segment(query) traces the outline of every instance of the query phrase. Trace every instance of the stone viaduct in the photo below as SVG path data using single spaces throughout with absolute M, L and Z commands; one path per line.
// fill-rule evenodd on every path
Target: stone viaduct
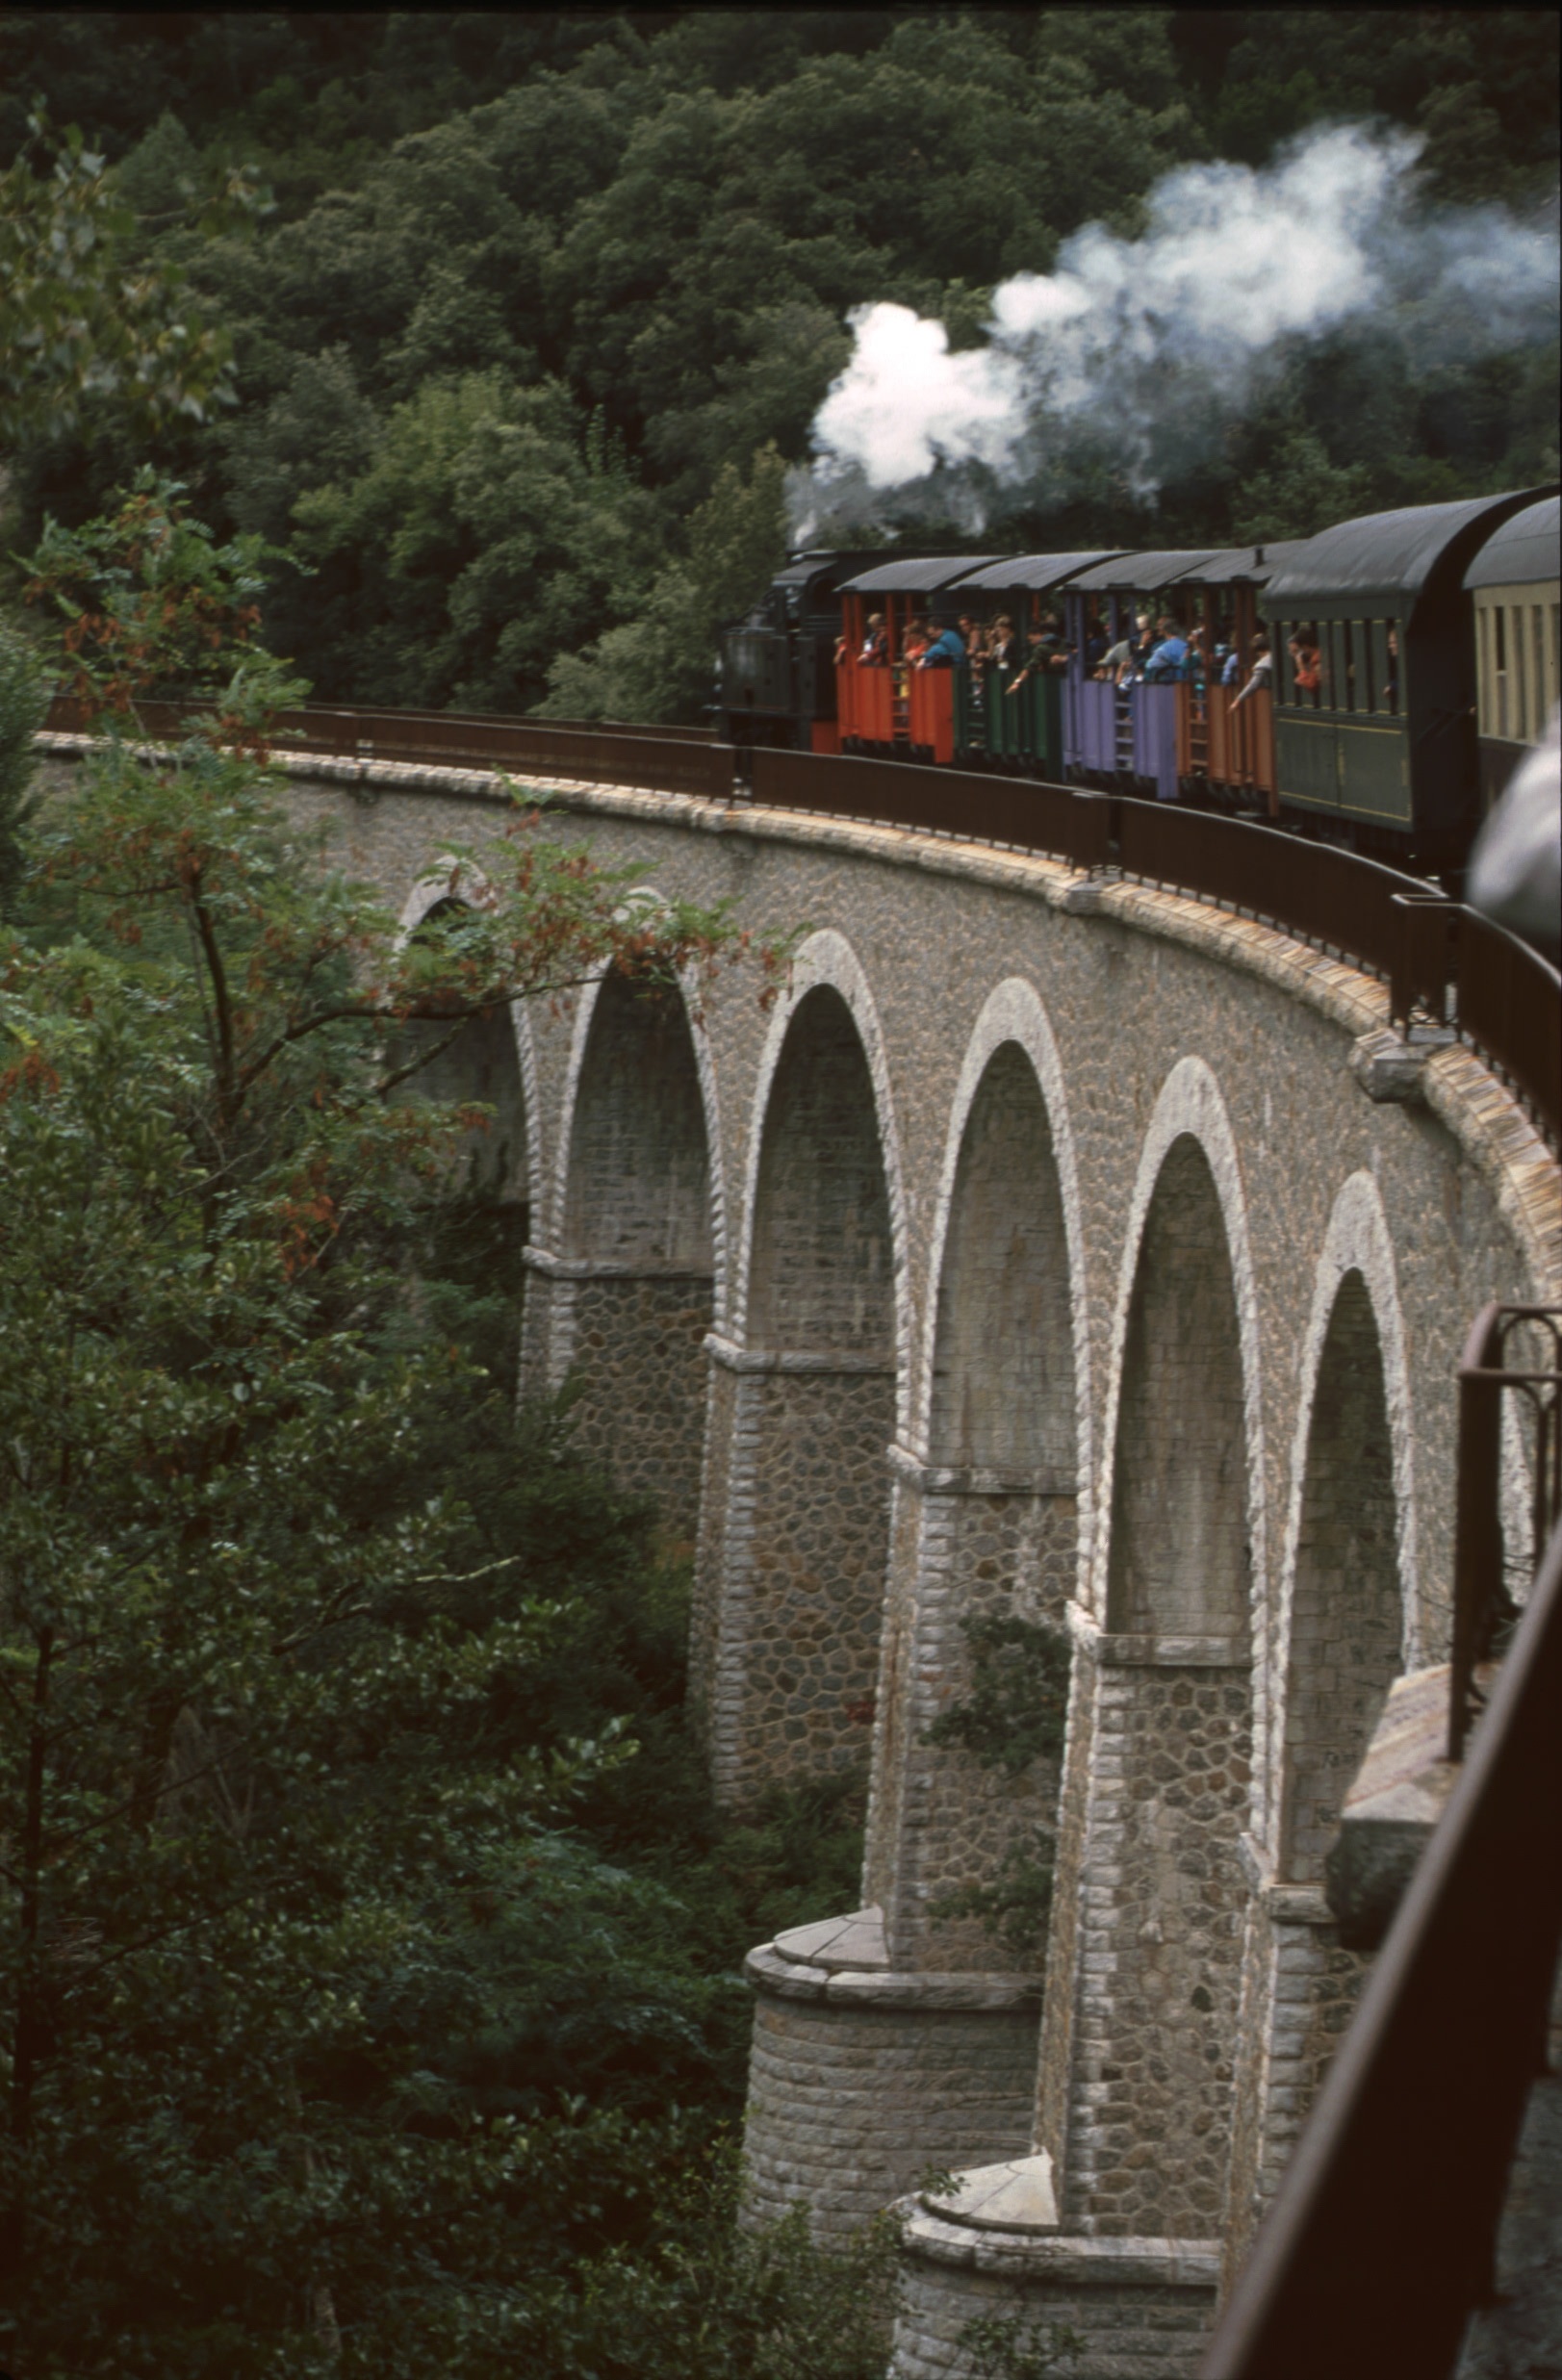
M 555 828 L 664 892 L 727 903 L 762 933 L 804 928 L 789 986 L 767 1014 L 751 971 L 725 976 L 702 1011 L 608 982 L 475 1036 L 466 1080 L 498 1107 L 512 1195 L 529 1208 L 525 1362 L 535 1384 L 580 1380 L 577 1436 L 697 1550 L 692 1660 L 719 1792 L 734 1804 L 775 1779 L 866 1767 L 870 1804 L 861 1904 L 757 1950 L 748 2153 L 759 2209 L 807 2199 L 827 2235 L 922 2187 L 928 2169 L 1014 2168 L 911 2198 L 897 2380 L 965 2372 L 958 2333 L 975 2314 L 1025 2312 L 1081 2333 L 1080 2380 L 1187 2372 L 1346 2021 L 1367 1961 L 1340 1946 L 1321 1889 L 1323 1852 L 1391 1679 L 1447 1657 L 1456 1363 L 1480 1302 L 1562 1298 L 1559 1171 L 1513 1099 L 1466 1047 L 1433 1046 L 1405 1098 L 1374 1101 L 1351 1054 L 1388 1022 L 1376 982 L 1276 932 L 1184 898 L 928 834 L 619 787 L 563 788 Z M 396 899 L 410 926 L 448 886 L 431 863 L 497 828 L 498 783 L 473 772 L 294 758 L 292 799 L 338 817 L 343 858 Z M 1014 1778 L 928 1735 L 970 1685 L 966 1622 L 983 1613 L 1056 1623 L 1071 1643 L 1066 1745 Z M 1021 1962 L 944 1900 L 1038 1854 L 1056 1865 L 1049 1935 Z

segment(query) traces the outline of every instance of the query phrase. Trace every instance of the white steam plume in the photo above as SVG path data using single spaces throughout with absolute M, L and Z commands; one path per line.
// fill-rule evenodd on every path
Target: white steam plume
M 1417 214 L 1413 179 L 1421 140 L 1346 125 L 1305 136 L 1266 171 L 1226 164 L 1179 168 L 1150 192 L 1147 231 L 1132 243 L 1091 224 L 1065 242 L 1052 275 L 1021 273 L 996 289 L 983 346 L 951 353 L 943 324 L 885 302 L 854 311 L 855 352 L 814 419 L 814 464 L 792 476 L 793 528 L 805 540 L 827 513 L 836 525 L 894 511 L 896 492 L 911 490 L 976 527 L 994 480 L 1056 499 L 1091 456 L 1135 496 L 1145 499 L 1243 409 L 1264 376 L 1295 343 L 1393 315 L 1412 353 L 1466 355 L 1547 334 L 1557 319 L 1556 229 L 1526 226 L 1497 206 Z

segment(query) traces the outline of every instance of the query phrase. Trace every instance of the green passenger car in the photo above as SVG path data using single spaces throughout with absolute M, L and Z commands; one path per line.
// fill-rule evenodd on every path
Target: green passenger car
M 1055 612 L 1062 619 L 1063 603 L 1053 593 L 1081 571 L 1113 558 L 1111 550 L 1018 556 L 975 570 L 944 590 L 943 602 L 986 624 L 1006 614 L 1014 625 L 1020 662 L 1005 672 L 989 666 L 977 683 L 974 673 L 961 671 L 956 692 L 956 764 L 968 765 L 985 760 L 1054 782 L 1063 781 L 1063 675 L 1060 669 L 1025 666 L 1030 630 Z
M 1426 869 L 1446 864 L 1466 845 L 1479 808 L 1471 601 L 1463 580 L 1472 556 L 1502 520 L 1534 500 L 1534 491 L 1370 515 L 1319 533 L 1276 571 L 1260 599 L 1275 651 L 1275 745 L 1280 805 L 1335 821 L 1343 838 L 1367 848 L 1387 837 Z

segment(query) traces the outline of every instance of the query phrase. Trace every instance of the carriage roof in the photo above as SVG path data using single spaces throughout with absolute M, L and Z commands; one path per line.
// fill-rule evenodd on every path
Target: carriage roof
M 1465 575 L 1465 586 L 1470 589 L 1493 585 L 1516 585 L 1557 580 L 1562 574 L 1562 498 L 1550 494 L 1502 522 L 1475 555 Z

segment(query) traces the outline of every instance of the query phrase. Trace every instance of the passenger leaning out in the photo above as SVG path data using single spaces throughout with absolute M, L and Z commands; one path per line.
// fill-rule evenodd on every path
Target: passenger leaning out
M 914 665 L 919 668 L 927 668 L 931 666 L 949 667 L 964 662 L 967 656 L 966 643 L 959 628 L 946 625 L 933 639 Z
M 888 643 L 883 613 L 869 615 L 866 624 L 866 634 L 858 657 L 861 663 L 883 665 L 888 661 Z
M 1294 685 L 1298 695 L 1311 695 L 1316 708 L 1322 681 L 1321 657 L 1315 628 L 1302 628 L 1289 641 L 1288 648 L 1292 661 Z
M 1255 693 L 1269 689 L 1272 679 L 1272 656 L 1267 635 L 1259 630 L 1251 641 L 1254 658 L 1250 676 L 1232 704 L 1233 713 Z

